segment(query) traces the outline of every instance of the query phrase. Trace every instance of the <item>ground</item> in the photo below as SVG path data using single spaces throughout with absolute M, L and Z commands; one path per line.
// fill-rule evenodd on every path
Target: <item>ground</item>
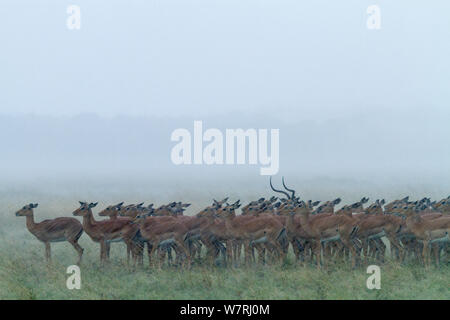
M 133 270 L 126 266 L 126 250 L 124 243 L 112 243 L 111 262 L 102 268 L 99 263 L 99 245 L 92 242 L 88 235 L 83 234 L 79 243 L 85 250 L 81 270 L 81 289 L 67 290 L 66 281 L 70 275 L 66 273 L 67 267 L 77 262 L 77 254 L 71 245 L 65 242 L 52 244 L 53 263 L 48 267 L 44 259 L 44 245 L 26 230 L 25 217 L 15 217 L 14 212 L 30 201 L 41 203 L 35 212 L 36 221 L 59 216 L 71 216 L 71 212 L 77 207 L 77 195 L 47 196 L 40 193 L 26 193 L 17 191 L 0 194 L 0 202 L 4 206 L 0 210 L 0 299 L 445 299 L 450 300 L 450 266 L 433 267 L 428 270 L 413 262 L 403 265 L 390 260 L 381 265 L 381 290 L 370 290 L 365 286 L 368 276 L 365 268 L 351 269 L 349 264 L 331 266 L 328 271 L 319 271 L 313 266 L 302 267 L 295 263 L 292 250 L 284 264 L 251 267 L 229 268 L 218 266 L 211 268 L 199 263 L 194 264 L 190 270 L 183 270 L 173 267 L 156 270 L 148 266 L 147 258 L 144 267 Z M 117 202 L 118 196 L 112 195 L 102 201 L 99 206 Z M 119 199 L 131 202 L 146 198 L 138 194 L 135 199 L 126 197 Z M 99 195 L 94 194 L 81 199 L 100 199 Z M 200 208 L 203 204 L 199 201 L 192 202 Z

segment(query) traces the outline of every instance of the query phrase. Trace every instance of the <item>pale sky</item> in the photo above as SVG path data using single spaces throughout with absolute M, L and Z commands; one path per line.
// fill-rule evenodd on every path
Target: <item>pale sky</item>
M 259 176 L 259 166 L 175 166 L 171 161 L 171 133 L 178 128 L 192 130 L 193 120 L 203 120 L 205 128 L 277 128 L 280 133 L 280 170 L 274 181 L 279 186 L 281 175 L 305 197 L 322 200 L 340 196 L 348 203 L 364 196 L 394 198 L 409 194 L 413 197 L 431 196 L 435 198 L 447 196 L 450 184 L 450 1 L 394 0 L 115 0 L 0 0 L 0 145 L 2 152 L 0 163 L 0 193 L 5 192 L 7 199 L 25 198 L 29 192 L 61 192 L 98 201 L 98 193 L 111 192 L 111 202 L 123 199 L 124 190 L 140 200 L 182 199 L 191 201 L 229 195 L 235 198 L 247 195 L 249 199 L 270 194 L 267 176 Z M 68 30 L 66 23 L 68 6 L 74 4 L 81 8 L 81 30 Z M 367 8 L 376 3 L 381 11 L 381 30 L 369 30 Z
M 286 119 L 318 118 L 377 110 L 388 113 L 390 109 L 419 110 L 450 114 L 447 110 L 450 99 L 450 1 L 387 1 L 349 0 L 345 1 L 251 0 L 213 0 L 71 1 L 1 0 L 0 5 L 0 114 L 74 115 L 89 112 L 103 116 L 126 115 L 219 115 L 239 111 L 249 115 L 275 112 Z M 81 30 L 68 30 L 66 7 L 75 3 L 81 7 Z M 381 10 L 381 30 L 367 30 L 367 6 L 377 3 Z

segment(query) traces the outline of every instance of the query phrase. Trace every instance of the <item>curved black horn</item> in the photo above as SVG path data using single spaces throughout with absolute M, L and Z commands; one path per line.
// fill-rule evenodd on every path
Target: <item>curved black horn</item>
M 273 177 L 270 177 L 270 186 L 273 191 L 276 192 L 284 194 L 289 199 L 291 199 L 288 193 L 284 191 L 275 189 L 272 184 L 272 180 L 271 178 Z
M 284 177 L 282 177 L 282 183 L 284 187 L 287 191 L 290 191 L 292 193 L 291 198 L 292 199 L 294 199 L 295 195 L 295 190 L 291 189 L 290 189 L 286 186 L 284 181 Z

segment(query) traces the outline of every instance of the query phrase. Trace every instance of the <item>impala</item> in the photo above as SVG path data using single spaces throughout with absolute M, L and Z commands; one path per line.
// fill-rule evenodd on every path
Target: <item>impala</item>
M 94 242 L 100 242 L 100 262 L 103 264 L 107 259 L 107 247 L 108 243 L 113 242 L 124 241 L 128 247 L 132 248 L 132 242 L 130 238 L 128 238 L 122 236 L 128 232 L 132 233 L 137 231 L 136 227 L 132 224 L 130 219 L 113 219 L 98 221 L 95 220 L 92 213 L 92 210 L 98 203 L 88 203 L 80 201 L 80 208 L 76 209 L 73 213 L 74 216 L 81 216 L 83 219 L 82 225 L 84 230 Z
M 450 224 L 450 217 L 442 217 L 434 219 L 425 219 L 419 214 L 415 204 L 404 205 L 402 212 L 406 217 L 406 226 L 415 236 L 419 240 L 423 242 L 423 247 L 422 256 L 425 266 L 430 265 L 431 259 L 429 253 L 429 246 L 435 243 L 444 243 L 448 244 L 449 240 Z M 439 265 L 438 254 L 439 256 L 439 250 L 437 250 L 436 259 L 436 264 Z
M 15 213 L 16 216 L 25 216 L 27 229 L 39 240 L 45 244 L 45 255 L 47 262 L 51 262 L 51 247 L 49 243 L 67 241 L 74 247 L 78 254 L 78 260 L 77 264 L 80 265 L 84 249 L 77 243 L 83 232 L 83 228 L 80 222 L 74 218 L 66 217 L 62 217 L 46 220 L 36 223 L 34 220 L 34 216 L 33 209 L 37 207 L 37 203 L 30 203 Z

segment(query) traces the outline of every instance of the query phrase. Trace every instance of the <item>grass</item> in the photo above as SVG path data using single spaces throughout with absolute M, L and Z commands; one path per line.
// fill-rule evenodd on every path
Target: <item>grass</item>
M 66 268 L 77 260 L 75 252 L 68 244 L 60 243 L 52 246 L 53 262 L 49 267 L 44 260 L 44 246 L 29 236 L 17 243 L 3 239 L 0 249 L 0 299 L 446 299 L 450 299 L 450 267 L 433 268 L 428 271 L 416 264 L 400 265 L 391 261 L 381 266 L 381 290 L 370 290 L 365 287 L 368 275 L 363 268 L 353 270 L 347 265 L 336 265 L 325 271 L 318 271 L 313 266 L 301 267 L 294 263 L 291 254 L 283 265 L 279 265 L 233 268 L 226 268 L 222 266 L 210 267 L 200 264 L 194 265 L 191 270 L 181 270 L 175 267 L 166 267 L 159 271 L 146 266 L 132 270 L 125 265 L 125 246 L 121 244 L 113 244 L 110 263 L 102 268 L 98 261 L 98 246 L 84 236 L 80 242 L 85 249 L 85 256 L 81 268 L 81 276 L 82 282 L 80 290 L 69 290 L 66 286 L 67 277 Z
M 86 234 L 81 237 L 80 244 L 85 249 L 81 270 L 81 290 L 68 290 L 65 284 L 69 276 L 66 272 L 67 267 L 75 263 L 77 259 L 76 251 L 67 243 L 52 243 L 52 253 L 53 263 L 48 267 L 44 259 L 44 245 L 27 231 L 24 217 L 15 217 L 14 212 L 27 201 L 21 196 L 13 196 L 2 197 L 2 209 L 0 209 L 0 299 L 446 299 L 450 299 L 450 266 L 434 267 L 427 271 L 421 266 L 414 263 L 403 265 L 390 261 L 381 266 L 381 290 L 367 290 L 366 283 L 368 276 L 364 267 L 352 271 L 349 265 L 332 265 L 328 271 L 319 271 L 313 266 L 302 267 L 296 264 L 291 251 L 284 265 L 271 265 L 251 267 L 227 268 L 220 266 L 211 268 L 201 264 L 196 264 L 189 270 L 183 270 L 173 267 L 156 270 L 149 267 L 147 262 L 143 268 L 131 270 L 126 266 L 125 255 L 125 245 L 121 243 L 113 243 L 111 247 L 111 262 L 102 268 L 99 263 L 99 245 L 92 242 Z M 72 201 L 57 197 L 43 201 L 36 213 L 36 221 L 58 216 L 69 216 L 67 208 L 75 209 Z

